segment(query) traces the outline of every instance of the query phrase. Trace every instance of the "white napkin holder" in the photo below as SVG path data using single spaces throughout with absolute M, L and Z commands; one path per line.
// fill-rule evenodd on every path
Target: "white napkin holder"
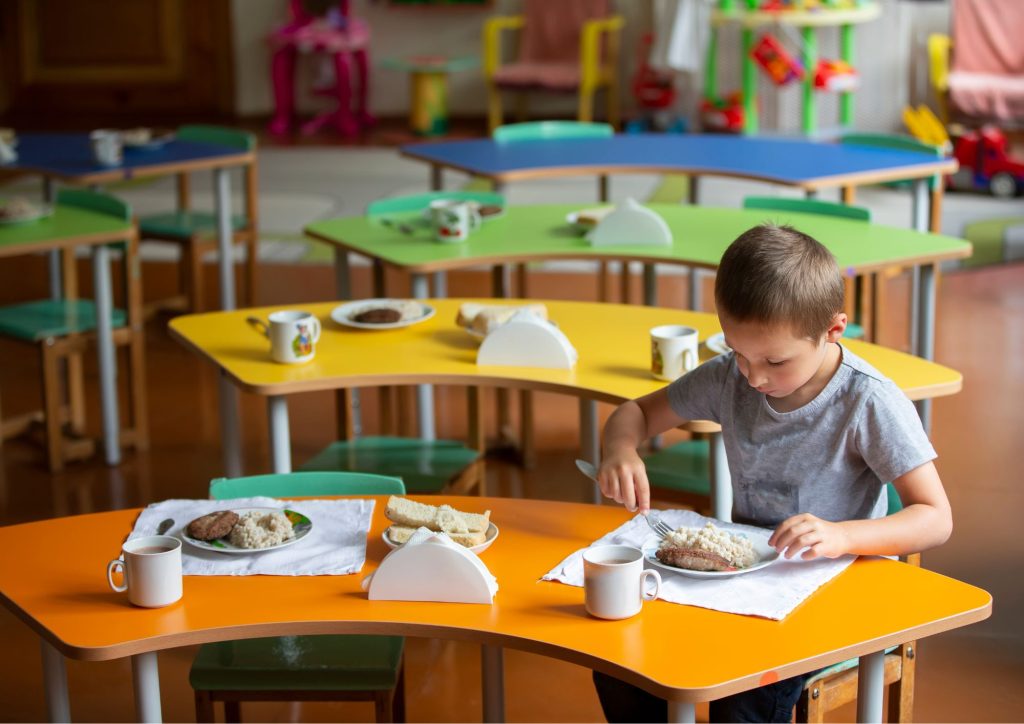
M 477 365 L 538 367 L 562 369 L 573 369 L 578 358 L 578 353 L 566 336 L 558 327 L 527 311 L 518 312 L 506 323 L 490 332 L 482 342 L 477 354 Z
M 369 600 L 422 601 L 491 604 L 498 587 L 495 579 L 477 555 L 451 540 L 447 535 L 420 529 L 405 545 L 390 552 L 382 561 L 377 570 L 363 581 L 363 587 L 368 589 Z
M 594 247 L 639 245 L 646 246 L 672 246 L 672 233 L 664 219 L 653 211 L 641 205 L 630 197 L 619 204 L 598 223 L 596 227 L 587 234 L 587 238 Z

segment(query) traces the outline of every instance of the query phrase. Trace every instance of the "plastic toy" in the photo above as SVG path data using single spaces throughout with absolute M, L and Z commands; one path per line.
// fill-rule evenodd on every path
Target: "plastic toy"
M 777 86 L 783 86 L 794 80 L 802 80 L 804 76 L 804 68 L 800 61 L 791 55 L 779 40 L 769 33 L 765 33 L 751 51 L 751 56 L 768 75 Z
M 704 98 L 701 105 L 701 118 L 702 126 L 706 129 L 720 132 L 739 133 L 744 130 L 745 111 L 741 92 L 736 91 L 725 97 Z
M 978 130 L 969 131 L 955 139 L 953 154 L 960 165 L 960 170 L 950 178 L 951 188 L 963 190 L 987 190 L 999 198 L 1014 198 L 1024 187 L 1024 159 L 1009 157 L 1007 138 L 1000 129 L 994 126 L 986 126 Z
M 304 134 L 314 133 L 327 124 L 345 136 L 352 136 L 375 122 L 366 108 L 369 89 L 368 64 L 369 29 L 365 22 L 351 17 L 349 12 L 350 0 L 289 0 L 290 21 L 270 34 L 268 41 L 273 49 L 271 69 L 274 94 L 275 110 L 268 129 L 275 135 L 287 135 L 293 128 L 295 99 L 295 70 L 298 53 L 318 53 L 323 55 L 319 78 L 314 84 L 314 93 L 335 98 L 337 105 L 332 110 L 319 114 L 300 128 Z M 354 63 L 358 83 L 353 110 L 349 59 Z
M 951 152 L 952 146 L 949 135 L 941 121 L 927 105 L 920 105 L 916 108 L 908 106 L 904 108 L 902 117 L 905 124 L 912 135 L 919 140 L 930 145 L 941 147 L 947 154 Z
M 667 132 L 685 132 L 687 128 L 686 120 L 670 110 L 676 99 L 675 76 L 669 71 L 654 69 L 648 61 L 651 46 L 653 42 L 653 34 L 648 33 L 643 36 L 639 45 L 639 57 L 638 68 L 632 80 L 632 92 L 641 112 L 641 116 L 627 122 L 625 130 L 629 133 L 640 133 L 652 130 Z
M 849 92 L 859 87 L 859 74 L 850 64 L 842 60 L 819 60 L 814 77 L 814 86 L 820 90 L 838 92 Z

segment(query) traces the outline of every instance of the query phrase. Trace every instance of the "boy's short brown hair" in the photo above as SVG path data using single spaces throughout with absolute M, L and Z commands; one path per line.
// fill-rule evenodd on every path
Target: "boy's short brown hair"
M 844 299 L 843 283 L 834 257 L 822 244 L 811 237 L 787 225 L 764 224 L 752 228 L 742 234 L 728 247 L 719 265 L 715 287 L 715 298 L 718 311 L 739 322 L 758 322 L 770 326 L 784 324 L 790 326 L 796 335 L 816 339 L 828 329 L 835 314 L 842 311 Z

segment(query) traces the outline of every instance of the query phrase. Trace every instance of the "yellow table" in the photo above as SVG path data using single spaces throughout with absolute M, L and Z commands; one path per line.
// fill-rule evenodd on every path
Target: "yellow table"
M 481 557 L 501 585 L 492 605 L 369 601 L 359 582 L 388 552 L 380 536 L 388 521 L 383 517 L 384 497 L 378 498 L 368 540 L 366 564 L 360 574 L 343 576 L 186 576 L 182 601 L 162 609 L 139 609 L 109 590 L 102 572 L 134 524 L 138 509 L 69 517 L 0 528 L 0 548 L 20 552 L 0 559 L 0 601 L 41 637 L 49 719 L 64 722 L 70 716 L 64 658 L 95 662 L 131 656 L 139 721 L 159 721 L 161 714 L 155 652 L 186 645 L 277 635 L 364 633 L 451 638 L 481 643 L 484 654 L 484 721 L 503 721 L 502 649 L 509 646 L 593 668 L 626 680 L 670 701 L 670 721 L 693 721 L 695 704 L 860 656 L 859 721 L 881 720 L 881 660 L 885 648 L 984 620 L 991 614 L 991 596 L 986 591 L 926 570 L 887 559 L 860 559 L 814 594 L 782 622 L 657 601 L 645 605 L 640 615 L 623 621 L 598 621 L 584 613 L 582 588 L 537 580 L 566 556 L 622 524 L 631 515 L 618 507 L 517 499 L 430 496 L 429 501 L 472 511 L 490 509 L 501 536 Z
M 279 473 L 290 472 L 291 464 L 287 395 L 303 392 L 392 385 L 447 384 L 558 392 L 580 397 L 582 456 L 597 464 L 599 454 L 596 401 L 618 404 L 651 392 L 666 384 L 651 377 L 649 328 L 663 324 L 684 324 L 698 328 L 701 340 L 721 330 L 716 315 L 652 307 L 586 302 L 544 301 L 549 313 L 576 348 L 580 358 L 573 371 L 524 367 L 482 367 L 475 364 L 479 342 L 454 324 L 459 307 L 466 299 L 423 300 L 438 312 L 432 319 L 401 329 L 371 331 L 342 327 L 329 319 L 336 302 L 302 305 L 304 309 L 320 318 L 323 328 L 315 359 L 304 366 L 281 365 L 270 360 L 268 342 L 244 322 L 251 315 L 265 318 L 274 308 L 253 309 L 182 316 L 170 321 L 171 335 L 215 365 L 230 382 L 244 390 L 267 397 L 273 470 Z M 954 394 L 961 388 L 962 376 L 953 369 L 880 346 L 850 340 L 843 343 L 889 377 L 914 400 Z M 716 518 L 730 519 L 731 487 L 720 433 L 712 436 L 712 502 Z M 239 440 L 234 407 L 222 406 L 221 421 L 224 441 Z M 705 420 L 688 423 L 690 431 L 719 433 L 720 427 Z M 227 457 L 241 457 L 236 450 Z

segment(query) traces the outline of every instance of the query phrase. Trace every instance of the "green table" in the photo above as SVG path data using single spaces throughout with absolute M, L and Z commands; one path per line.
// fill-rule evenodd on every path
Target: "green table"
M 321 221 L 306 226 L 306 235 L 334 245 L 339 294 L 346 299 L 349 287 L 347 252 L 354 252 L 373 259 L 378 270 L 386 264 L 411 273 L 415 298 L 428 297 L 427 273 L 491 264 L 568 259 L 581 259 L 637 261 L 644 263 L 645 303 L 654 306 L 656 297 L 655 263 L 715 269 L 727 246 L 742 232 L 767 220 L 791 224 L 822 242 L 832 251 L 845 275 L 856 276 L 895 266 L 919 267 L 921 279 L 917 309 L 918 348 L 920 355 L 929 360 L 934 358 L 935 292 L 935 267 L 939 262 L 971 256 L 972 244 L 953 237 L 803 213 L 658 204 L 648 205 L 665 219 L 673 233 L 674 245 L 666 247 L 635 245 L 595 248 L 565 220 L 569 213 L 580 210 L 580 204 L 509 207 L 504 215 L 485 222 L 464 244 L 433 243 L 429 226 L 413 222 L 414 234 L 401 233 L 394 224 L 386 226 L 379 218 L 353 217 Z M 926 404 L 920 408 L 927 427 L 928 410 Z
M 135 224 L 117 220 L 111 216 L 77 208 L 57 205 L 51 216 L 30 222 L 0 225 L 0 258 L 44 251 L 70 249 L 85 246 L 92 247 L 95 304 L 97 321 L 96 329 L 105 456 L 108 464 L 115 465 L 120 462 L 119 423 L 116 378 L 116 359 L 112 326 L 113 304 L 110 263 L 109 244 L 114 242 L 133 241 L 137 234 Z M 138 315 L 129 310 L 129 319 L 139 319 Z

